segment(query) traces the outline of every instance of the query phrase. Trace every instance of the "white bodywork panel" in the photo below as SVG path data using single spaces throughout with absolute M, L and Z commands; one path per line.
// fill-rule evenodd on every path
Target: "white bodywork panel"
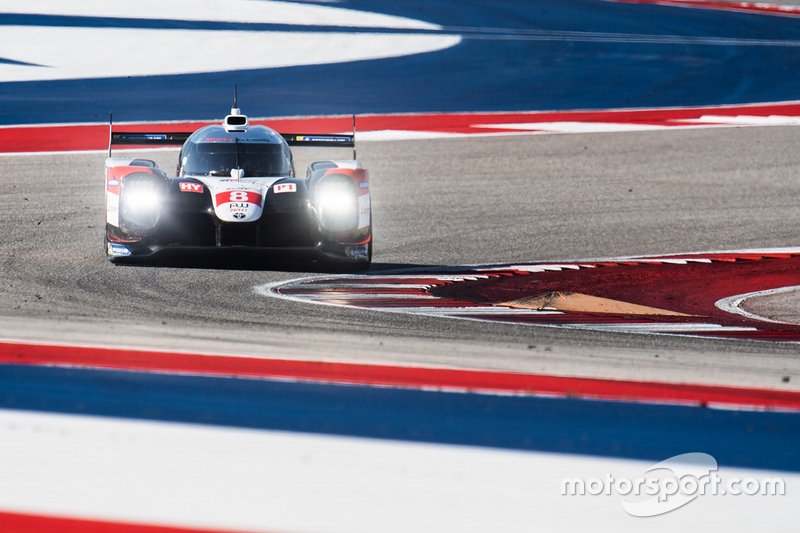
M 119 227 L 119 195 L 106 191 L 106 222 L 116 227 Z
M 210 190 L 215 213 L 219 219 L 226 222 L 252 222 L 260 219 L 262 214 L 267 191 L 276 182 L 285 178 L 246 178 L 239 180 L 229 178 L 211 177 L 194 177 Z

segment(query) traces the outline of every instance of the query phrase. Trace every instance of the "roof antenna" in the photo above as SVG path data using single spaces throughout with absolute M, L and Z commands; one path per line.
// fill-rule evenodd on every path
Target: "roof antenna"
M 231 115 L 241 115 L 240 110 L 238 106 L 238 86 L 236 83 L 234 86 L 234 98 L 233 105 L 231 109 Z

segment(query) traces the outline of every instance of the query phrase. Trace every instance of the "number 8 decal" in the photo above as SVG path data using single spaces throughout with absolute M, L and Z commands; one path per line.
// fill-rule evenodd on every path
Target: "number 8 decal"
M 248 202 L 248 195 L 246 191 L 231 191 L 230 194 L 230 202 Z

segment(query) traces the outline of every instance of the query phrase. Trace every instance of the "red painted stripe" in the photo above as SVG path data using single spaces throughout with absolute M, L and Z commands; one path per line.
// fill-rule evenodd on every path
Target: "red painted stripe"
M 59 366 L 242 377 L 383 386 L 540 395 L 548 395 L 658 403 L 686 403 L 698 405 L 714 404 L 757 408 L 800 410 L 800 392 L 764 389 L 581 378 L 475 370 L 468 370 L 272 359 L 90 347 L 81 347 L 2 342 L 0 346 L 0 362 L 15 364 Z
M 7 512 L 0 512 L 0 530 L 4 533 L 42 533 L 47 532 L 70 533 L 201 533 L 222 532 L 222 530 L 200 529 L 117 522 L 45 516 Z
M 698 120 L 704 115 L 727 116 L 742 115 L 764 117 L 774 115 L 796 117 L 800 116 L 800 103 L 779 103 L 775 104 L 753 104 L 737 106 L 619 110 L 494 113 L 463 113 L 404 115 L 370 115 L 358 117 L 358 131 L 363 132 L 389 130 L 470 134 L 501 133 L 519 133 L 525 130 L 503 128 L 502 125 L 555 122 L 608 122 L 613 123 L 670 126 L 703 126 L 699 124 L 680 122 L 687 119 Z M 103 150 L 108 146 L 108 126 L 103 124 L 83 125 L 27 126 L 0 127 L 0 153 L 70 151 Z M 282 132 L 305 131 L 317 133 L 338 133 L 352 130 L 351 117 L 309 117 L 305 118 L 253 119 L 252 124 L 265 124 Z M 117 129 L 132 132 L 158 131 L 171 132 L 194 131 L 210 122 L 120 124 Z M 486 124 L 499 125 L 493 128 L 479 127 Z
M 614 0 L 621 3 L 646 4 L 653 4 L 671 6 L 721 10 L 728 11 L 745 12 L 761 14 L 791 16 L 800 15 L 800 7 L 796 6 L 779 5 L 766 3 L 740 2 L 731 2 L 704 0 Z
M 229 203 L 249 203 L 254 204 L 260 207 L 262 203 L 262 198 L 261 194 L 247 190 L 235 190 L 231 191 L 225 191 L 216 194 L 215 199 L 216 205 L 219 206 Z

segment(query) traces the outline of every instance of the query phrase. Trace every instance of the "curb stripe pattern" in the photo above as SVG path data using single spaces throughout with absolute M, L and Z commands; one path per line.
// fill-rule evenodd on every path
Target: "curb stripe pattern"
M 800 285 L 800 249 L 695 254 L 551 264 L 506 265 L 454 268 L 445 272 L 426 270 L 387 274 L 309 278 L 256 287 L 259 294 L 311 303 L 453 318 L 618 332 L 681 335 L 771 341 L 800 342 L 800 325 L 779 323 L 741 314 L 731 314 L 719 302 L 743 293 Z M 578 293 L 683 313 L 690 316 L 669 316 L 590 311 L 564 311 L 548 308 L 521 308 L 508 306 L 509 301 L 553 292 Z
M 795 16 L 800 15 L 800 6 L 781 5 L 759 2 L 730 2 L 707 0 L 610 0 L 619 3 L 642 4 L 651 4 L 675 7 L 682 7 L 740 12 L 755 14 L 786 16 Z
M 691 128 L 800 125 L 800 102 L 684 108 L 624 109 L 577 111 L 499 113 L 450 113 L 394 115 L 362 115 L 357 118 L 358 141 L 449 138 L 479 135 L 519 135 L 666 130 L 680 128 Z M 56 152 L 101 151 L 108 147 L 108 124 L 55 124 L 47 125 L 0 126 L 0 154 L 30 154 Z M 319 134 L 350 132 L 353 118 L 349 117 L 327 117 L 251 119 L 252 124 L 265 124 L 279 131 L 312 131 Z M 187 132 L 218 121 L 121 123 L 119 127 L 129 131 Z
M 441 391 L 446 392 L 571 398 L 756 410 L 800 410 L 800 392 L 749 388 L 614 380 L 475 370 L 276 359 L 221 355 L 149 351 L 142 350 L 60 345 L 46 345 L 7 341 L 0 343 L 0 364 L 115 370 L 167 374 L 211 376 L 296 382 L 307 382 Z

